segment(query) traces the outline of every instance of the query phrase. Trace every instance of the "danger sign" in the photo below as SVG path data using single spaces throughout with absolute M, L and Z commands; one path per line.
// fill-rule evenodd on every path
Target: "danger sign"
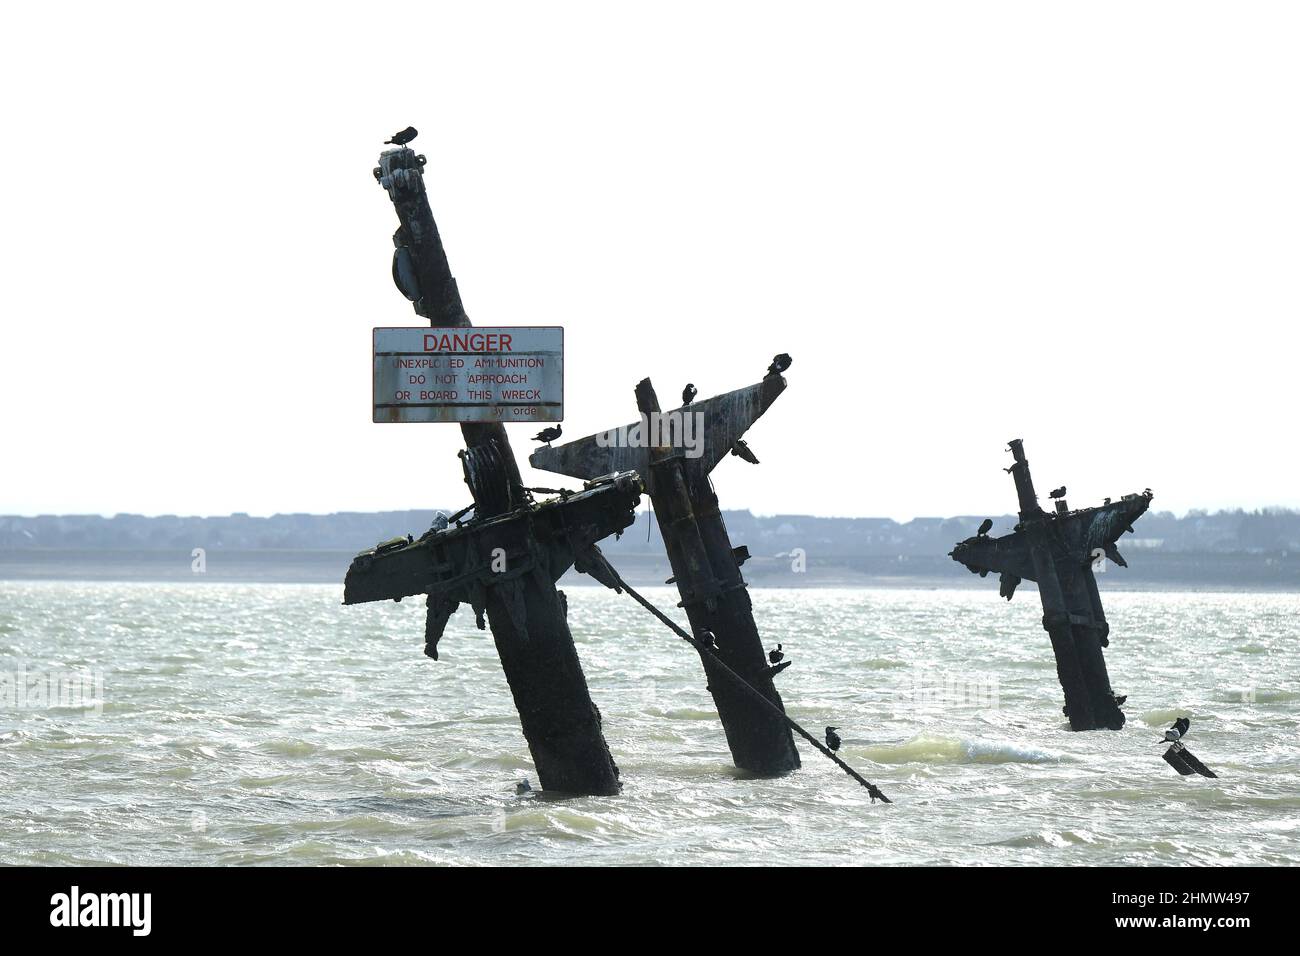
M 373 422 L 555 422 L 563 420 L 563 327 L 435 328 L 373 328 Z

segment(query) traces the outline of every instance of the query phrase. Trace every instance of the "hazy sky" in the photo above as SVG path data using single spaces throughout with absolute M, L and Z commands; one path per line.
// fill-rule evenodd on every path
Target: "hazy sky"
M 1295 417 L 1300 245 L 1300 7 L 1266 3 L 436 4 L 32 4 L 8 9 L 0 77 L 6 91 L 1 155 L 0 405 L 5 443 L 0 512 L 188 513 L 372 510 L 466 504 L 456 426 L 370 423 L 370 327 L 421 324 L 388 278 L 395 214 L 370 174 L 384 137 L 414 123 L 435 210 L 471 318 L 480 325 L 561 324 L 566 327 L 566 434 L 575 437 L 634 419 L 634 382 L 649 374 L 665 397 L 692 380 L 705 396 L 757 381 L 774 352 L 791 352 L 790 389 L 749 434 L 761 466 L 728 458 L 714 474 L 724 507 L 837 515 L 993 514 L 1015 509 L 1005 441 L 1023 436 L 1040 490 L 1067 482 L 1075 505 L 1152 486 L 1157 508 L 1300 505 Z M 512 441 L 525 454 L 534 426 L 512 425 Z

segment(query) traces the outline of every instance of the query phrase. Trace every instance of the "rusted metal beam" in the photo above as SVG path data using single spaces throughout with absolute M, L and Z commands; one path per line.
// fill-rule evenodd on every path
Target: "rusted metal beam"
M 670 416 L 692 416 L 703 442 L 693 453 L 681 444 L 665 438 L 665 433 L 681 435 L 652 425 L 662 413 L 649 378 L 635 386 L 640 423 L 534 452 L 529 459 L 534 468 L 587 478 L 624 468 L 635 468 L 643 477 L 654 508 L 683 607 L 696 636 L 713 635 L 717 653 L 700 656 L 736 767 L 764 775 L 786 773 L 801 765 L 768 664 L 737 553 L 730 540 L 708 474 L 786 387 L 785 380 L 775 371 L 758 384 L 673 410 Z M 776 707 L 761 706 L 745 689 L 719 671 L 719 660 Z M 658 437 L 658 444 L 646 442 L 647 437 Z
M 375 178 L 389 194 L 399 218 L 399 227 L 393 236 L 394 250 L 392 273 L 395 285 L 411 301 L 415 313 L 430 320 L 430 327 L 468 327 L 472 324 L 464 308 L 456 280 L 451 273 L 439 231 L 431 210 L 423 178 L 425 158 L 406 146 L 382 152 L 379 166 L 374 169 Z M 484 508 L 481 514 L 500 513 L 522 502 L 522 481 L 504 426 L 499 423 L 467 423 L 460 426 L 467 449 L 495 445 L 497 464 L 503 479 L 503 500 L 474 502 Z
M 577 794 L 611 794 L 619 791 L 618 770 L 603 736 L 601 714 L 592 700 L 567 621 L 567 603 L 554 584 L 572 559 L 570 545 L 547 524 L 547 516 L 576 515 L 582 501 L 561 501 L 540 515 L 527 495 L 503 425 L 496 423 L 465 423 L 460 426 L 467 449 L 460 453 L 465 479 L 474 500 L 474 516 L 463 535 L 454 530 L 430 532 L 411 547 L 360 555 L 349 572 L 345 594 L 364 601 L 367 589 L 396 598 L 408 593 L 428 593 L 426 649 L 436 656 L 437 637 L 462 598 L 474 606 L 479 622 L 486 615 L 543 789 Z M 424 158 L 405 146 L 383 152 L 373 175 L 390 195 L 399 219 L 392 270 L 395 284 L 432 326 L 470 326 L 428 200 L 423 177 Z M 589 531 L 605 536 L 630 524 L 635 504 L 620 500 L 617 507 L 605 508 Z M 485 563 L 489 545 L 501 548 L 506 558 L 503 572 Z
M 1009 443 L 1014 458 L 1011 468 L 1019 504 L 1019 522 L 1012 534 L 995 538 L 980 534 L 957 544 L 949 555 L 982 577 L 993 571 L 1000 574 L 1000 594 L 1009 601 L 1022 580 L 1036 581 L 1043 610 L 1043 627 L 1049 634 L 1065 699 L 1064 709 L 1073 730 L 1118 729 L 1126 722 L 1109 679 L 1102 648 L 1109 645 L 1109 630 L 1092 566 L 1101 555 L 1122 566 L 1126 564 L 1116 548 L 1116 542 L 1148 508 L 1153 496 L 1149 489 L 1097 507 L 1070 511 L 1061 488 L 1053 511 L 1040 508 L 1021 439 Z
M 765 377 L 761 382 L 672 410 L 667 415 L 673 417 L 665 427 L 697 427 L 686 423 L 686 415 L 698 416 L 691 421 L 699 423 L 700 457 L 691 460 L 693 468 L 708 474 L 726 456 L 748 429 L 775 401 L 787 387 L 786 379 L 776 374 Z M 542 447 L 532 452 L 529 461 L 534 468 L 586 480 L 608 473 L 633 470 L 643 475 L 648 473 L 650 446 L 636 430 L 648 431 L 648 422 L 639 421 L 560 445 Z
M 436 660 L 445 625 L 462 604 L 469 605 L 481 630 L 489 622 L 544 790 L 571 793 L 615 793 L 618 787 L 617 772 L 601 734 L 601 716 L 585 691 L 585 679 L 567 624 L 567 602 L 554 585 L 569 567 L 597 541 L 632 524 L 641 490 L 640 478 L 633 472 L 590 483 L 583 491 L 500 515 L 428 530 L 417 540 L 398 539 L 357 555 L 345 579 L 345 605 L 426 595 L 425 654 Z

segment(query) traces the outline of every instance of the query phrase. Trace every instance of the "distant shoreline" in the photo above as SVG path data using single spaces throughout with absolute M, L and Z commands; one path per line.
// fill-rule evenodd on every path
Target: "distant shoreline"
M 0 549 L 0 581 L 129 582 L 263 584 L 342 584 L 354 551 L 333 549 L 207 550 L 204 571 L 195 573 L 189 549 Z M 808 588 L 986 589 L 996 592 L 996 578 L 982 579 L 941 555 L 892 559 L 869 557 L 809 560 L 806 571 L 794 572 L 787 558 L 753 557 L 742 567 L 748 584 L 755 589 Z M 1289 562 L 1281 567 L 1256 554 L 1138 554 L 1127 569 L 1111 567 L 1097 578 L 1103 590 L 1300 593 L 1300 579 Z M 609 557 L 633 586 L 665 585 L 672 572 L 663 554 L 611 553 Z M 560 581 L 562 587 L 600 586 L 593 579 L 570 570 Z M 1033 591 L 1033 584 L 1026 581 L 1021 590 Z

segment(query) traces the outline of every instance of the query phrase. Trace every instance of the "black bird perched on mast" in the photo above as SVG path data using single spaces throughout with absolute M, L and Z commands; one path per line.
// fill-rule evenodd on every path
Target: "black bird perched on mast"
M 1187 733 L 1190 727 L 1190 719 L 1185 717 L 1179 717 L 1174 723 L 1170 729 L 1165 732 L 1160 742 L 1163 743 L 1173 743 L 1179 741 L 1183 735 Z
M 682 395 L 682 406 L 689 406 L 693 401 L 697 394 L 697 389 L 692 383 L 688 383 L 683 390 Z
M 827 726 L 825 729 L 825 738 L 827 746 L 832 752 L 838 751 L 842 743 L 841 739 L 837 732 L 838 727 Z
M 992 519 L 986 518 L 980 525 L 976 535 L 981 537 L 986 536 L 991 529 L 993 525 Z
M 1066 488 L 1064 485 L 1049 492 L 1049 497 L 1053 499 L 1058 499 L 1064 497 L 1066 493 Z
M 562 436 L 562 426 L 558 425 L 544 429 L 533 437 L 533 440 L 546 443 L 548 445 L 556 439 Z
M 755 465 L 760 463 L 756 455 L 750 450 L 746 441 L 742 439 L 738 439 L 730 450 L 730 454 L 740 457 L 747 462 Z
M 783 645 L 779 642 L 774 650 L 769 651 L 768 656 L 770 663 L 774 665 L 783 660 L 785 655 L 782 650 Z
M 1172 744 L 1161 757 L 1181 775 L 1186 776 L 1195 773 L 1211 778 L 1217 778 L 1217 774 L 1210 770 L 1186 748 L 1182 741 L 1190 729 L 1190 718 L 1180 716 L 1158 742 Z
M 775 356 L 767 371 L 767 375 L 780 374 L 790 367 L 792 363 L 792 359 L 790 355 L 786 353 L 782 353 Z
M 418 134 L 417 129 L 412 126 L 408 126 L 407 128 L 393 135 L 391 139 L 385 141 L 385 145 L 393 145 L 404 146 L 413 140 Z

